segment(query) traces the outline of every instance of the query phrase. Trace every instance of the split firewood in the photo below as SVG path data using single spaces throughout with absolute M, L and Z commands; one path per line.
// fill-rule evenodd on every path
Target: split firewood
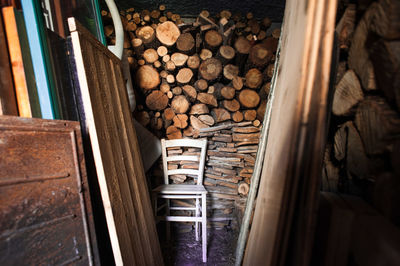
M 174 126 L 169 126 L 166 131 L 167 138 L 170 139 L 180 139 L 182 138 L 182 134 L 181 130 L 180 130 Z
M 221 62 L 217 59 L 213 58 L 209 58 L 201 63 L 199 67 L 199 72 L 202 78 L 209 81 L 212 81 L 216 79 L 220 76 L 222 70 L 222 66 Z
M 346 9 L 342 17 L 336 27 L 336 32 L 338 33 L 338 37 L 339 47 L 342 49 L 348 49 L 348 48 L 350 44 L 350 38 L 352 35 L 354 31 L 356 18 L 356 5 L 354 4 L 349 4 Z
M 262 100 L 258 108 L 257 107 L 256 115 L 257 119 L 261 120 L 261 122 L 264 118 L 264 115 L 266 111 L 267 102 L 266 100 Z
M 198 130 L 202 128 L 208 128 L 209 126 L 204 123 L 199 119 L 196 117 L 192 115 L 190 117 L 190 124 L 193 128 L 194 130 Z
M 237 111 L 233 113 L 232 116 L 233 121 L 238 122 L 239 122 L 243 121 L 244 117 L 242 112 L 238 111 Z
M 245 80 L 245 85 L 250 88 L 255 89 L 261 86 L 263 80 L 263 76 L 261 72 L 256 68 L 252 68 L 246 73 Z
M 337 85 L 335 90 L 334 95 L 332 107 L 332 112 L 336 115 L 349 115 L 353 107 L 361 101 L 364 97 L 360 84 L 356 75 L 353 70 L 348 70 L 341 80 Z
M 230 114 L 226 109 L 222 108 L 214 108 L 213 110 L 212 108 L 211 114 L 217 123 L 229 120 L 231 119 L 231 115 Z
M 145 90 L 150 90 L 155 88 L 160 84 L 160 80 L 159 75 L 155 68 L 151 66 L 147 65 L 142 65 L 138 70 L 136 74 L 136 79 L 138 83 L 139 87 Z
M 252 126 L 248 126 L 246 127 L 234 127 L 232 130 L 232 132 L 237 133 L 255 133 L 260 131 L 260 128 Z
M 242 90 L 239 95 L 239 101 L 244 107 L 249 108 L 253 108 L 257 107 L 260 101 L 260 99 L 259 95 L 255 91 L 247 89 L 243 90 Z
M 199 115 L 198 118 L 201 122 L 209 126 L 213 126 L 215 123 L 215 121 L 213 117 L 209 115 L 203 114 L 204 115 Z
M 174 122 L 173 126 L 184 129 L 185 128 L 188 126 L 188 116 L 185 114 L 176 114 L 178 115 L 174 116 L 173 121 Z
M 165 21 L 167 22 L 162 23 L 157 27 L 156 32 L 157 39 L 164 45 L 169 47 L 170 46 L 174 45 L 180 35 L 180 31 L 176 24 L 170 21 Z
M 198 93 L 197 97 L 197 101 L 198 100 L 202 103 L 216 107 L 218 106 L 217 100 L 215 96 L 213 94 L 205 93 Z
M 186 113 L 189 108 L 189 102 L 184 95 L 180 95 L 175 97 L 174 98 L 171 103 L 171 107 L 174 111 L 175 113 L 179 114 Z
M 207 114 L 209 113 L 209 109 L 208 109 L 207 105 L 200 103 L 202 104 L 196 104 L 192 106 L 190 111 L 189 114 L 194 115 Z
M 224 100 L 223 103 L 224 108 L 231 112 L 235 112 L 239 110 L 240 108 L 240 103 L 235 99 L 231 100 Z
M 146 97 L 146 106 L 151 110 L 158 110 L 158 111 L 162 110 L 166 108 L 168 104 L 168 98 L 165 94 L 158 90 L 155 90 Z
M 184 33 L 180 35 L 176 43 L 177 49 L 183 53 L 187 54 L 191 54 L 194 52 L 195 46 L 195 41 L 193 37 L 190 33 Z
M 173 109 L 171 108 L 166 108 L 164 111 L 164 113 L 165 119 L 170 120 L 174 119 L 172 118 L 175 117 L 175 113 Z
M 189 85 L 186 85 L 182 87 L 183 90 L 185 94 L 189 99 L 189 100 L 193 102 L 195 101 L 197 97 L 197 93 L 195 88 L 194 87 Z
M 339 128 L 336 132 L 334 136 L 334 143 L 333 145 L 334 155 L 337 160 L 340 161 L 344 159 L 346 155 L 347 142 L 348 136 L 348 126 L 351 123 L 353 122 L 349 121 L 339 126 Z
M 240 76 L 235 76 L 232 80 L 232 87 L 236 89 L 235 90 L 239 91 L 240 90 L 243 88 L 243 78 L 239 77 Z
M 193 128 L 192 126 L 188 126 L 187 128 L 183 130 L 183 135 L 187 137 L 192 137 L 193 135 Z

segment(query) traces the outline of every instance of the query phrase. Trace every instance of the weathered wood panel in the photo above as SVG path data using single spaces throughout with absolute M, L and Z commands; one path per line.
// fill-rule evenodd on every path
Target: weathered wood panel
M 121 70 L 121 62 L 86 30 L 76 23 L 74 19 L 70 18 L 69 23 L 79 84 L 76 95 L 80 95 L 82 105 L 78 107 L 83 124 L 89 134 L 107 221 L 115 261 L 117 265 L 163 265 L 162 258 L 151 205 L 135 130 L 133 125 L 124 82 Z
M 286 2 L 285 18 L 281 40 L 281 50 L 275 88 L 269 133 L 264 161 L 260 187 L 253 220 L 244 260 L 244 265 L 308 265 L 312 246 L 314 224 L 317 199 L 322 162 L 326 128 L 327 101 L 336 7 L 336 1 L 327 2 L 314 0 L 308 1 L 291 0 Z
M 86 171 L 81 140 L 79 123 L 66 121 L 55 121 L 21 118 L 0 115 L 0 265 L 48 265 L 73 263 L 77 265 L 90 265 L 99 263 L 96 240 L 94 233 L 91 205 L 88 192 Z

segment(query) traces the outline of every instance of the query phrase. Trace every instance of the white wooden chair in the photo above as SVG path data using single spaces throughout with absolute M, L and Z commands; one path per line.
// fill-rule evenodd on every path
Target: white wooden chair
M 207 139 L 201 139 L 197 140 L 191 139 L 181 139 L 169 140 L 161 139 L 164 180 L 165 184 L 153 189 L 154 209 L 157 220 L 164 218 L 167 224 L 167 236 L 169 239 L 170 231 L 170 227 L 169 222 L 195 222 L 195 227 L 196 241 L 199 241 L 199 223 L 202 223 L 202 254 L 203 262 L 207 262 L 207 229 L 206 206 L 206 196 L 207 192 L 205 188 L 202 184 L 204 171 L 207 143 Z M 168 156 L 167 148 L 173 148 L 174 147 L 191 147 L 200 148 L 200 156 L 178 155 L 174 155 Z M 169 184 L 169 175 L 192 175 L 197 176 L 197 184 L 193 185 L 185 184 Z M 198 162 L 199 168 L 197 169 L 176 169 L 168 170 L 168 163 L 173 161 L 189 161 Z M 195 199 L 195 206 L 191 207 L 174 207 L 170 205 L 170 199 Z M 170 216 L 170 210 L 189 210 L 195 212 L 195 216 Z M 168 202 L 163 206 L 159 208 L 157 205 L 157 198 L 163 198 Z M 166 208 L 166 216 L 162 217 L 157 216 L 158 211 L 164 207 Z M 201 209 L 200 206 L 200 198 L 201 200 Z

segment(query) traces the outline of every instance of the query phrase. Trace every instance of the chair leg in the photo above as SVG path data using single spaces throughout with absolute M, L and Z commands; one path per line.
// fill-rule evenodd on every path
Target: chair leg
M 167 240 L 169 241 L 171 239 L 171 235 L 170 222 L 168 221 L 166 221 L 166 232 Z M 170 216 L 170 199 L 166 199 L 167 202 L 166 207 L 166 216 Z
M 203 257 L 203 261 L 204 263 L 207 262 L 207 223 L 206 200 L 206 194 L 202 194 L 202 234 L 202 243 Z
M 195 224 L 195 233 L 196 241 L 199 241 L 199 222 L 196 221 Z M 200 217 L 199 203 L 199 199 L 197 198 L 196 198 L 196 207 L 195 205 L 196 209 L 195 214 L 196 217 Z

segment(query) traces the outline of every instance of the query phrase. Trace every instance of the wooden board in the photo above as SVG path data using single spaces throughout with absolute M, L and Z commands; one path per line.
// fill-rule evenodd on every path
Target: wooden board
M 71 35 L 76 67 L 80 87 L 76 89 L 82 105 L 78 106 L 82 122 L 88 132 L 92 148 L 100 188 L 104 205 L 109 232 L 116 265 L 163 265 L 162 257 L 157 235 L 154 219 L 135 130 L 133 126 L 125 85 L 122 75 L 120 60 L 116 57 L 99 42 L 85 29 L 77 23 L 73 17 L 68 20 Z
M 10 58 L 12 66 L 12 70 L 17 101 L 19 113 L 20 116 L 25 117 L 32 117 L 31 105 L 29 99 L 28 83 L 26 78 L 20 39 L 18 32 L 17 24 L 14 9 L 13 7 L 3 7 L 2 11 L 7 39 Z
M 336 7 L 336 1 L 327 2 L 314 0 L 308 1 L 292 0 L 286 2 L 285 17 L 281 40 L 281 50 L 272 105 L 271 121 L 259 191 L 253 221 L 245 254 L 243 265 L 309 265 L 313 239 L 313 235 L 323 154 L 323 149 L 326 136 L 326 126 L 328 87 L 329 83 Z
M 6 36 L 5 34 L 2 16 L 0 12 L 0 71 L 1 75 L 0 82 L 0 115 L 18 115 L 18 110 L 14 88 L 10 60 L 8 52 Z
M 66 264 L 83 265 L 99 264 L 98 254 L 91 207 L 80 129 L 79 122 L 47 120 L 15 117 L 11 116 L 0 116 L 0 249 L 0 265 L 62 265 Z

